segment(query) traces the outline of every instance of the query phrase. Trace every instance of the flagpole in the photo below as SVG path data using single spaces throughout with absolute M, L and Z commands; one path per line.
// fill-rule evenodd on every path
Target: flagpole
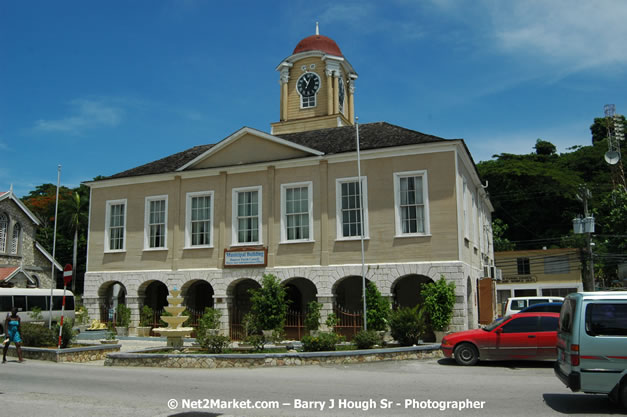
M 54 224 L 53 241 L 52 255 L 51 278 L 50 298 L 49 309 L 49 329 L 51 329 L 52 325 L 53 294 L 53 290 L 56 286 L 55 271 L 56 239 L 57 229 L 58 201 L 59 197 L 59 190 L 61 170 L 61 165 L 58 165 L 58 171 L 56 192 Z
M 360 204 L 360 219 L 361 227 L 360 225 L 361 261 L 362 291 L 363 305 L 363 316 L 364 330 L 367 331 L 367 314 L 366 291 L 365 264 L 364 242 L 365 224 L 363 206 L 363 195 L 361 171 L 360 160 L 360 149 L 359 128 L 358 117 L 355 118 L 356 134 L 357 164 L 358 170 L 358 181 Z

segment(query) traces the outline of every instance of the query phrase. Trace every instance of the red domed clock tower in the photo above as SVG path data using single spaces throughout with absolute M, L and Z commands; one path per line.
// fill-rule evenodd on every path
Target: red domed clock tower
M 316 24 L 316 34 L 305 38 L 297 44 L 292 54 L 281 62 L 276 69 L 280 74 L 281 97 L 280 104 L 280 121 L 272 124 L 272 134 L 283 134 L 350 125 L 354 125 L 354 85 L 357 75 L 350 63 L 346 60 L 336 42 L 328 37 L 320 35 Z

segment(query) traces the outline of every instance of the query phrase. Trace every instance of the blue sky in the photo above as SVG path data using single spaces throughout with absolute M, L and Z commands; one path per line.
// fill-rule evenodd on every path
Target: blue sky
M 11 187 L 21 197 L 41 183 L 57 183 L 57 165 L 62 165 L 61 183 L 71 188 L 98 175 L 110 175 L 200 144 L 214 143 L 246 125 L 269 133 L 271 123 L 279 119 L 279 74 L 274 70 L 302 38 L 314 34 L 316 21 L 320 22 L 320 33 L 334 39 L 359 75 L 356 86 L 356 113 L 361 123 L 383 121 L 446 138 L 464 138 L 476 162 L 489 159 L 494 153 L 531 153 L 537 137 L 555 143 L 561 153 L 572 146 L 590 144 L 589 126 L 609 102 L 616 105 L 617 113 L 627 114 L 627 2 L 603 0 L 500 1 L 488 0 L 287 1 L 205 1 L 197 0 L 69 1 L 1 1 L 0 9 L 0 192 Z

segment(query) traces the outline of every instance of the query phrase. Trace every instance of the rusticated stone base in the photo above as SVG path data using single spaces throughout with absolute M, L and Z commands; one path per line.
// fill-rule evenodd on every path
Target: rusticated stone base
M 379 361 L 400 360 L 415 360 L 437 358 L 443 357 L 439 345 L 384 349 L 326 352 L 307 352 L 276 354 L 160 354 L 145 352 L 114 353 L 107 355 L 104 366 L 132 366 L 155 367 L 184 368 L 229 368 L 322 365 L 332 365 L 355 364 Z
M 22 347 L 22 354 L 24 359 L 44 360 L 56 362 L 73 362 L 80 363 L 106 359 L 107 354 L 120 351 L 121 345 L 98 345 L 73 348 L 59 349 L 55 349 L 28 347 Z M 7 355 L 13 357 L 17 357 L 17 353 L 14 346 L 10 346 Z

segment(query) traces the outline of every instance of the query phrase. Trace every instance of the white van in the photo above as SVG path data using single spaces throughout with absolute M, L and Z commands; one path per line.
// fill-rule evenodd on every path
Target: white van
M 50 315 L 50 289 L 12 288 L 0 288 L 0 334 L 4 334 L 5 317 L 11 312 L 12 308 L 17 308 L 22 323 L 33 321 L 33 317 L 32 313 L 35 308 L 41 310 L 41 321 L 48 322 Z M 61 314 L 64 290 L 54 289 L 52 300 L 52 322 L 56 323 L 60 318 Z M 66 320 L 75 318 L 75 310 L 74 295 L 69 291 L 65 291 L 65 299 L 64 315 Z
M 535 304 L 554 302 L 563 302 L 564 298 L 556 296 L 527 296 L 525 297 L 512 297 L 508 298 L 505 310 L 504 316 L 506 316 L 517 313 L 521 310 Z
M 581 391 L 588 393 L 608 394 L 613 402 L 620 402 L 627 409 L 627 291 L 615 292 L 590 292 L 569 294 L 564 301 L 560 315 L 557 339 L 558 358 L 554 369 L 557 377 L 574 392 Z

